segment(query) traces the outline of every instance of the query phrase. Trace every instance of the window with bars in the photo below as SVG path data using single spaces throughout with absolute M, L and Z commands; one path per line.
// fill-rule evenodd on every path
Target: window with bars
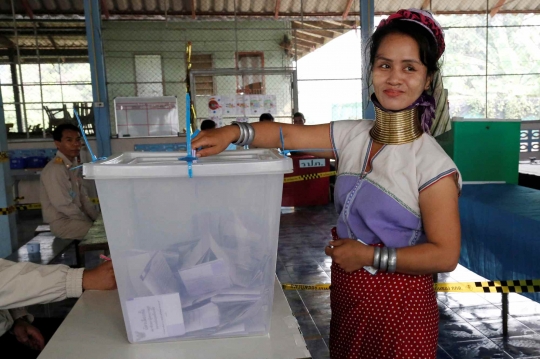
M 260 74 L 255 74 L 253 75 L 246 75 L 237 77 L 237 93 L 252 94 L 265 94 L 264 83 L 264 75 Z M 264 68 L 264 56 L 263 52 L 239 52 L 236 57 L 237 61 L 237 69 L 251 69 Z
M 214 76 L 196 76 L 195 79 L 196 95 L 201 96 L 210 96 L 215 95 L 215 91 Z M 192 54 L 191 56 L 192 70 L 204 70 L 213 68 L 213 61 L 212 54 Z

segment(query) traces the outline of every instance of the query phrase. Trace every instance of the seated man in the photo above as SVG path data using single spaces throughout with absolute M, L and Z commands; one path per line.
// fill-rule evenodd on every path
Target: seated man
M 301 112 L 297 112 L 293 114 L 293 119 L 292 123 L 296 125 L 303 125 L 305 124 L 305 120 L 304 116 Z
M 216 124 L 215 121 L 208 119 L 206 119 L 201 123 L 200 128 L 202 130 L 207 130 L 216 128 Z
M 86 190 L 82 184 L 81 169 L 71 169 L 79 165 L 78 158 L 81 148 L 81 135 L 79 129 L 71 124 L 63 124 L 56 127 L 53 133 L 53 139 L 58 150 L 55 158 L 46 165 L 42 172 L 40 180 L 40 199 L 44 221 L 50 224 L 51 231 L 55 236 L 66 239 L 83 239 L 98 216 L 98 212 L 88 197 Z
M 274 117 L 269 113 L 264 113 L 260 115 L 259 122 L 263 122 L 267 121 L 270 122 L 274 122 Z
M 95 268 L 89 270 L 81 268 L 73 269 L 65 265 L 41 265 L 25 262 L 16 263 L 0 258 L 0 348 L 11 358 L 26 359 L 35 359 L 61 323 L 62 319 L 56 318 L 42 318 L 36 319 L 24 309 L 24 306 L 60 301 L 69 298 L 75 298 L 81 296 L 83 290 L 111 290 L 116 288 L 116 281 L 111 261 L 104 263 Z

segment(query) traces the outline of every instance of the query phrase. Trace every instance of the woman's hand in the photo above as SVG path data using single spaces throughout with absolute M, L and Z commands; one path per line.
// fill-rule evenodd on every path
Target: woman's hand
M 333 261 L 341 267 L 345 272 L 352 272 L 358 270 L 367 265 L 371 265 L 373 261 L 374 249 L 373 247 L 362 244 L 362 243 L 352 239 L 341 239 L 337 240 L 329 241 L 329 246 L 325 247 L 325 252 L 327 255 L 332 257 Z
M 45 344 L 44 338 L 39 329 L 34 326 L 23 319 L 17 319 L 14 324 L 12 329 L 15 336 L 18 341 L 34 350 L 40 351 L 44 348 Z
M 227 126 L 216 129 L 201 131 L 192 141 L 192 149 L 203 148 L 197 151 L 197 157 L 204 157 L 217 154 L 223 151 L 233 142 L 237 140 L 240 135 L 240 131 L 238 125 L 230 125 L 232 126 Z

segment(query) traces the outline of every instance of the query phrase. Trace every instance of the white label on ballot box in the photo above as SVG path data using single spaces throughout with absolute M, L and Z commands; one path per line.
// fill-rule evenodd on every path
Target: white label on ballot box
M 300 168 L 319 167 L 324 167 L 326 163 L 325 159 L 307 159 L 303 160 L 299 160 L 299 166 Z
M 135 298 L 127 301 L 126 304 L 133 341 L 137 342 L 169 337 L 180 336 L 185 334 L 185 328 L 180 298 L 178 293 L 168 294 Z

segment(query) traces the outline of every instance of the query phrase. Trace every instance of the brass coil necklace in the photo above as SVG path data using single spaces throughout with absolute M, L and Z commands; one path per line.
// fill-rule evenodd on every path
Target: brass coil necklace
M 370 131 L 370 135 L 373 140 L 380 143 L 388 145 L 398 145 L 412 142 L 422 136 L 423 132 L 419 119 L 419 112 L 417 107 L 399 112 L 386 112 L 375 106 L 375 123 Z

